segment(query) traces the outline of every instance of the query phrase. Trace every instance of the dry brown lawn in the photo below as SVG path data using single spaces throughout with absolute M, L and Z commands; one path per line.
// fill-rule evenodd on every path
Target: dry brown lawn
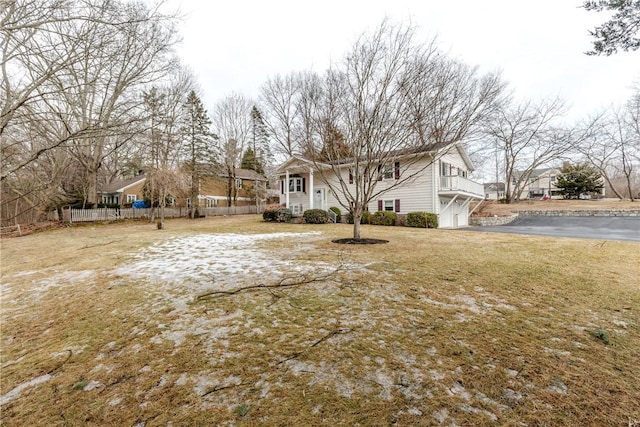
M 526 210 L 606 210 L 611 209 L 634 210 L 640 210 L 640 201 L 635 201 L 612 199 L 586 200 L 555 200 L 533 200 L 521 201 L 510 204 L 497 203 L 496 201 L 483 201 L 480 207 L 474 213 L 474 215 L 483 216 L 504 216 L 513 214 L 514 212 Z
M 640 245 L 633 243 L 388 227 L 363 226 L 364 237 L 390 239 L 388 245 L 354 246 L 331 244 L 331 239 L 350 236 L 350 225 L 268 224 L 253 216 L 168 221 L 166 230 L 157 231 L 152 223 L 128 223 L 71 227 L 2 241 L 1 383 L 0 398 L 2 425 L 188 426 L 192 425 L 279 426 L 497 425 L 530 426 L 623 426 L 640 419 Z M 329 278 L 280 289 L 257 288 L 230 295 L 199 296 L 215 291 L 278 283 L 284 277 L 303 276 L 310 279 L 331 273 L 338 265 L 341 269 Z

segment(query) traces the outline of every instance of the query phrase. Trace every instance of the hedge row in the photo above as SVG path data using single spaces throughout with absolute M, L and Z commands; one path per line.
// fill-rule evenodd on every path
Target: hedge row
M 406 215 L 405 225 L 409 227 L 426 228 L 438 228 L 438 219 L 436 214 L 427 212 L 411 212 Z M 379 211 L 372 213 L 364 211 L 361 220 L 361 224 L 392 226 L 396 225 L 398 218 L 397 213 L 390 211 Z M 292 210 L 278 206 L 272 206 L 266 208 L 263 214 L 263 220 L 273 222 L 287 222 L 291 220 L 292 216 Z M 320 209 L 310 209 L 303 212 L 303 219 L 305 223 L 314 224 L 324 224 L 329 222 L 329 217 L 328 212 Z M 339 208 L 333 207 L 329 209 L 337 215 L 339 221 L 341 214 Z M 353 216 L 350 212 L 347 217 L 349 224 L 353 224 Z

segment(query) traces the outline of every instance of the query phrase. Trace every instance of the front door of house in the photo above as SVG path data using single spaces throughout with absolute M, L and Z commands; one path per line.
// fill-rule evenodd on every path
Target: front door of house
M 323 188 L 317 188 L 315 189 L 314 190 L 314 204 L 313 208 L 318 209 L 324 209 L 325 201 L 325 189 Z

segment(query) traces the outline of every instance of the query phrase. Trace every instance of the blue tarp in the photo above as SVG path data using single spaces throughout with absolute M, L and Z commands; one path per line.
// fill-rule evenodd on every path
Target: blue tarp
M 145 201 L 146 200 L 137 200 L 132 204 L 132 208 L 137 209 L 147 208 L 148 207 Z

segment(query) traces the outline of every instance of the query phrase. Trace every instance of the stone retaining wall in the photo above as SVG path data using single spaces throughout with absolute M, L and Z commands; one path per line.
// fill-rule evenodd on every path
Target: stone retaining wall
M 608 210 L 520 210 L 515 212 L 522 216 L 622 216 L 626 217 L 631 216 L 633 217 L 640 216 L 640 210 L 632 210 L 610 209 Z
M 517 214 L 514 214 L 510 216 L 479 217 L 469 217 L 469 226 L 492 226 L 503 225 L 511 222 L 515 220 L 518 216 Z
M 492 226 L 508 224 L 520 216 L 603 216 L 636 217 L 640 217 L 640 210 L 629 210 L 612 209 L 608 210 L 520 210 L 510 216 L 480 217 L 469 217 L 469 226 Z

